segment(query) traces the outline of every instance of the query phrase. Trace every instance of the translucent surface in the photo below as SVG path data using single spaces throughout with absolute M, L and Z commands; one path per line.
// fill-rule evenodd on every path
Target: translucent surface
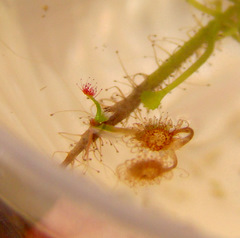
M 125 237 L 130 232 L 140 238 L 138 231 L 128 231 L 133 227 L 164 237 L 215 237 L 239 237 L 240 208 L 239 203 L 239 143 L 240 137 L 239 82 L 240 45 L 230 39 L 225 39 L 219 47 L 223 50 L 209 60 L 212 65 L 207 64 L 184 85 L 187 90 L 177 89 L 163 101 L 163 109 L 173 119 L 181 118 L 189 120 L 191 126 L 195 131 L 195 138 L 178 152 L 179 165 L 170 181 L 163 180 L 160 185 L 134 191 L 117 181 L 113 173 L 102 164 L 95 163 L 101 171 L 100 175 L 91 170 L 88 176 L 80 176 L 61 169 L 56 166 L 65 156 L 56 153 L 53 160 L 47 159 L 56 151 L 69 151 L 70 141 L 59 136 L 58 131 L 81 134 L 87 128 L 78 117 L 85 117 L 86 113 L 66 112 L 50 117 L 50 113 L 60 110 L 80 109 L 89 113 L 91 104 L 81 93 L 76 85 L 82 79 L 95 78 L 100 89 L 117 85 L 126 93 L 131 89 L 127 86 L 114 83 L 113 80 L 124 81 L 123 73 L 114 51 L 119 50 L 122 59 L 130 74 L 141 72 L 150 73 L 156 68 L 150 43 L 147 39 L 148 34 L 157 34 L 161 37 L 169 36 L 187 39 L 185 32 L 179 32 L 180 27 L 190 27 L 194 25 L 190 10 L 185 1 L 173 0 L 167 1 L 90 1 L 32 1 L 0 1 L 0 51 L 0 77 L 1 87 L 0 99 L 1 125 L 46 156 L 40 155 L 16 141 L 5 132 L 1 132 L 1 187 L 1 197 L 17 210 L 31 220 L 41 220 L 45 227 L 55 233 L 59 225 L 48 227 L 56 217 L 63 217 L 62 223 L 70 221 L 61 236 L 70 237 L 69 230 L 76 232 L 71 237 L 77 237 L 82 231 L 87 238 L 90 231 L 95 238 L 98 231 L 82 230 L 79 226 L 85 220 L 84 227 L 92 223 L 101 224 L 103 237 Z M 133 157 L 122 143 L 118 144 L 119 154 L 106 145 L 103 149 L 104 163 L 113 170 L 119 164 Z M 98 98 L 111 96 L 111 92 L 102 92 Z M 109 220 L 114 223 L 109 231 Z M 165 58 L 165 53 L 161 52 L 159 56 Z M 207 82 L 212 86 L 206 87 Z M 64 212 L 62 216 L 60 206 Z
M 198 231 L 183 223 L 178 222 L 170 219 L 166 213 L 155 214 L 138 207 L 131 201 L 124 199 L 120 199 L 114 194 L 108 191 L 104 191 L 84 178 L 75 177 L 70 173 L 59 168 L 52 164 L 37 152 L 30 149 L 12 137 L 2 129 L 0 141 L 1 147 L 1 171 L 0 190 L 1 198 L 25 217 L 30 220 L 39 222 L 40 229 L 47 232 L 55 237 L 122 237 L 147 237 L 141 232 L 144 231 L 154 235 L 160 235 L 164 237 L 179 237 L 179 233 L 186 237 L 202 237 Z

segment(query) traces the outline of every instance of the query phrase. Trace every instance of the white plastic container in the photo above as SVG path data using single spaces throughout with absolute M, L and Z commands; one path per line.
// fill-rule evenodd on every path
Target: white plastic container
M 70 142 L 57 135 L 61 131 L 80 134 L 86 129 L 78 116 L 85 117 L 84 113 L 77 114 L 73 112 L 60 114 L 50 118 L 49 114 L 59 110 L 80 110 L 90 112 L 91 103 L 87 100 L 76 85 L 82 79 L 95 78 L 99 87 L 104 89 L 116 85 L 115 80 L 123 82 L 124 73 L 115 54 L 117 49 L 130 75 L 141 72 L 150 73 L 157 67 L 153 57 L 151 43 L 147 40 L 148 34 L 157 34 L 161 37 L 171 37 L 184 38 L 187 33 L 179 32 L 179 28 L 192 26 L 190 8 L 185 1 L 174 0 L 168 1 L 98 1 L 80 1 L 76 0 L 47 2 L 22 0 L 14 2 L 5 0 L 0 3 L 0 83 L 0 112 L 1 116 L 0 147 L 0 198 L 27 219 L 54 237 L 68 238 L 73 237 L 137 237 L 154 236 L 167 238 L 182 237 L 239 237 L 240 206 L 239 173 L 240 163 L 238 158 L 239 150 L 239 103 L 240 73 L 238 69 L 240 46 L 231 39 L 225 39 L 220 47 L 223 51 L 210 59 L 211 67 L 207 64 L 184 85 L 188 90 L 176 90 L 163 101 L 163 111 L 168 112 L 173 119 L 182 118 L 188 120 L 195 133 L 193 140 L 178 152 L 179 165 L 170 181 L 163 180 L 161 184 L 135 192 L 121 184 L 115 187 L 114 182 L 107 185 L 110 180 L 104 172 L 97 176 L 80 176 L 57 166 L 65 156 L 56 155 L 54 160 L 50 157 L 56 150 L 68 151 Z M 104 160 L 114 170 L 116 165 L 123 162 L 132 155 L 120 145 L 121 153 L 117 155 L 105 149 Z M 131 90 L 127 85 L 118 85 L 126 93 Z M 110 97 L 105 91 L 99 97 Z M 204 86 L 210 82 L 210 87 Z M 189 175 L 181 178 L 182 174 Z

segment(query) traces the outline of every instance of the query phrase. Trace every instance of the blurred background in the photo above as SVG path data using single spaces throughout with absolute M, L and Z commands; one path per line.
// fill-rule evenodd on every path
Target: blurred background
M 176 42 L 186 41 L 198 25 L 196 18 L 203 24 L 211 19 L 203 16 L 184 1 L 174 0 L 135 0 L 127 1 L 106 0 L 80 1 L 76 0 L 62 1 L 57 0 L 47 1 L 37 0 L 30 2 L 26 0 L 17 1 L 3 0 L 0 4 L 0 99 L 1 127 L 16 137 L 37 153 L 43 154 L 34 156 L 34 151 L 28 153 L 19 145 L 13 155 L 2 144 L 1 152 L 2 168 L 0 173 L 2 184 L 6 183 L 8 167 L 18 170 L 26 153 L 26 158 L 31 154 L 33 168 L 40 171 L 43 177 L 46 168 L 46 178 L 57 169 L 56 176 L 60 179 L 62 173 L 62 181 L 54 181 L 63 184 L 61 194 L 64 194 L 65 180 L 70 174 L 57 168 L 64 158 L 65 153 L 56 153 L 52 159 L 53 153 L 57 151 L 69 151 L 73 142 L 77 137 L 63 138 L 58 132 L 81 134 L 88 128 L 84 123 L 87 113 L 93 113 L 92 104 L 85 97 L 76 85 L 94 78 L 99 90 L 118 85 L 126 95 L 131 91 L 131 87 L 114 81 L 127 82 L 123 70 L 115 53 L 117 49 L 129 75 L 141 72 L 150 75 L 157 67 L 153 54 L 151 43 L 148 39 L 149 35 L 156 34 L 160 39 L 164 37 L 174 37 Z M 239 155 L 240 129 L 239 123 L 240 113 L 239 79 L 240 45 L 229 37 L 217 44 L 215 53 L 202 68 L 163 100 L 161 109 L 153 114 L 159 115 L 163 110 L 176 122 L 178 118 L 188 120 L 195 133 L 193 140 L 177 152 L 179 165 L 169 180 L 163 179 L 161 184 L 136 190 L 131 189 L 118 181 L 114 173 L 116 166 L 134 157 L 126 146 L 121 142 L 121 138 L 108 137 L 116 146 L 121 153 L 117 153 L 106 141 L 102 149 L 103 163 L 96 161 L 91 164 L 92 169 L 85 176 L 81 176 L 81 167 L 73 169 L 73 189 L 78 180 L 82 184 L 92 183 L 103 192 L 101 199 L 107 200 L 110 193 L 121 204 L 132 204 L 142 211 L 159 216 L 170 224 L 162 233 L 162 237 L 173 237 L 179 233 L 178 224 L 184 224 L 189 230 L 189 237 L 193 237 L 195 230 L 200 237 L 239 237 L 240 233 L 238 228 L 240 217 L 240 191 L 239 187 L 240 165 Z M 1 190 L 1 197 L 6 203 L 17 188 L 13 184 Z M 177 46 L 164 40 L 160 45 L 170 52 Z M 15 145 L 10 137 L 6 136 L 4 131 L 1 135 L 11 149 Z M 16 206 L 12 200 L 9 204 L 21 213 L 25 211 L 19 202 Z M 50 114 L 60 110 L 82 110 L 78 112 L 63 112 L 51 117 Z M 97 98 L 109 98 L 114 91 L 103 92 Z M 44 180 L 38 178 L 29 185 L 36 188 L 37 181 L 44 187 Z M 25 179 L 29 181 L 28 170 L 18 172 Z M 158 58 L 165 59 L 168 55 L 159 49 Z M 81 230 L 70 236 L 69 234 L 62 237 L 80 237 Z M 102 237 L 107 237 L 108 228 L 101 230 Z M 149 233 L 155 225 L 148 224 L 146 229 Z M 50 193 L 51 187 L 50 181 L 48 187 L 44 192 Z M 160 236 L 161 230 L 157 229 L 152 232 Z M 90 237 L 88 232 L 81 237 Z M 132 237 L 141 237 L 136 232 Z M 11 158 L 6 162 L 8 152 Z M 67 204 L 71 203 L 71 193 Z M 101 173 L 96 173 L 95 169 L 99 169 Z M 91 237 L 98 237 L 93 232 Z M 125 220 L 124 215 L 118 219 Z M 41 161 L 42 156 L 48 158 Z M 135 224 L 132 217 L 131 225 Z M 108 220 L 103 224 L 107 227 Z M 89 189 L 89 193 L 95 193 Z M 192 227 L 194 231 L 191 236 Z

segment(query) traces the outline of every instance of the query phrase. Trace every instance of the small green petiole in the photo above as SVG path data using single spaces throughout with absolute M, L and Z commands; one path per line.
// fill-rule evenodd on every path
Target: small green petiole
M 94 119 L 99 123 L 101 123 L 107 121 L 108 119 L 104 114 L 102 111 L 101 105 L 100 104 L 93 96 L 87 95 L 87 97 L 93 101 L 97 109 L 97 111 Z
M 103 124 L 93 127 L 101 131 L 105 131 L 113 133 L 117 133 L 127 135 L 131 135 L 135 133 L 136 131 L 135 129 L 131 128 L 123 128 L 117 127 L 110 125 L 104 124 L 103 122 Z

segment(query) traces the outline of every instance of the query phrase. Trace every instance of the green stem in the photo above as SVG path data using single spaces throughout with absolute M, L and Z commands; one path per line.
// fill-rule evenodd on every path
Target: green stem
M 213 16 L 217 16 L 219 12 L 215 10 L 213 10 L 209 8 L 202 4 L 201 4 L 195 0 L 188 0 L 186 1 L 197 9 L 203 12 Z
M 223 13 L 217 15 L 207 26 L 202 28 L 187 42 L 175 53 L 166 61 L 154 72 L 150 75 L 149 75 L 145 85 L 146 90 L 141 94 L 141 101 L 143 102 L 144 106 L 150 109 L 154 109 L 158 107 L 163 97 L 173 89 L 185 80 L 201 66 L 209 57 L 212 53 L 214 49 L 214 45 L 216 41 L 228 35 L 235 37 L 236 31 L 231 31 L 231 29 L 237 29 L 240 21 L 240 7 L 238 3 L 228 9 Z M 162 90 L 157 92 L 153 91 L 156 86 L 161 84 L 168 76 L 181 67 L 181 64 L 187 59 L 195 52 L 203 46 L 203 44 L 207 44 L 207 48 L 203 55 L 191 66 L 180 76 L 176 79 L 169 85 Z
M 184 81 L 191 75 L 199 69 L 207 60 L 211 55 L 214 49 L 215 42 L 216 36 L 217 38 L 218 27 L 215 28 L 217 29 L 213 31 L 208 37 L 208 44 L 206 49 L 202 56 L 181 75 L 165 88 L 159 92 L 163 92 L 164 97 L 167 93 L 168 93 L 173 89 L 179 85 Z
M 105 131 L 113 133 L 117 133 L 127 135 L 131 135 L 137 132 L 136 131 L 136 130 L 132 128 L 123 128 L 110 125 L 104 124 L 104 123 L 100 125 L 95 127 L 94 128 L 100 131 Z
M 88 96 L 94 103 L 96 105 L 97 111 L 95 116 L 95 120 L 99 123 L 101 123 L 107 121 L 108 118 L 103 114 L 100 103 L 93 97 L 92 96 Z

